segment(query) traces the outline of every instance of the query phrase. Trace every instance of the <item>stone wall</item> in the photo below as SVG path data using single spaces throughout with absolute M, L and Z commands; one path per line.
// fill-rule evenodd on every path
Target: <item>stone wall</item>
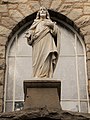
M 90 38 L 89 40 L 90 36 L 90 0 L 0 0 L 0 112 L 2 112 L 3 106 L 3 100 L 4 96 L 3 95 L 4 91 L 5 69 L 5 54 L 7 46 L 9 39 L 8 39 L 16 25 L 27 16 L 37 11 L 41 5 L 42 5 L 48 8 L 48 9 L 52 9 L 66 16 L 73 21 L 80 30 L 81 35 L 84 37 L 85 44 L 86 48 L 87 62 L 87 66 L 88 80 L 89 84 L 88 89 L 90 94 Z

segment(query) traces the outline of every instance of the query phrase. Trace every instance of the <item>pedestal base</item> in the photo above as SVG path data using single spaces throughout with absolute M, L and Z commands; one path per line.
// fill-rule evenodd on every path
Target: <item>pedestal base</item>
M 41 80 L 28 80 L 24 81 L 24 89 L 25 101 L 24 108 L 26 109 L 28 108 L 33 109 L 38 108 L 42 108 L 46 107 L 49 111 L 52 110 L 59 110 L 61 109 L 60 102 L 61 85 L 61 82 L 56 80 L 45 80 L 41 79 L 43 80 L 39 79 Z

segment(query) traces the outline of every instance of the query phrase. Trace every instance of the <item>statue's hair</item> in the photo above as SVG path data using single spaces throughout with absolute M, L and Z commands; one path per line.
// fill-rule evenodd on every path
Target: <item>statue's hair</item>
M 50 19 L 50 16 L 48 10 L 44 7 L 46 10 L 46 19 Z M 40 19 L 40 9 L 37 13 L 36 19 Z M 42 7 L 43 7 L 43 6 L 42 5 Z M 41 7 L 40 6 L 40 8 L 41 8 Z

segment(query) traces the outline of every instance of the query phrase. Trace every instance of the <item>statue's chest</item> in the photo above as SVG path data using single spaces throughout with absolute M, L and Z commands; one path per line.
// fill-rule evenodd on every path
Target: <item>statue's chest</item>
M 40 31 L 44 30 L 46 26 L 45 25 L 45 21 L 41 21 L 38 25 L 37 24 L 36 31 Z

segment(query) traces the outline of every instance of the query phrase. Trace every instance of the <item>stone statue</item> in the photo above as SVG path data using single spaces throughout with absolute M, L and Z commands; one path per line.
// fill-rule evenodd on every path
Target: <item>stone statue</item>
M 52 22 L 50 18 L 48 10 L 44 7 L 40 7 L 40 9 L 37 13 L 37 14 L 36 18 L 31 26 L 26 33 L 26 36 L 25 36 L 27 39 L 28 44 L 32 46 L 32 63 L 33 73 L 33 77 L 40 78 L 52 78 L 53 76 L 54 71 L 56 66 L 59 55 L 60 47 L 60 31 L 58 27 L 55 22 Z

